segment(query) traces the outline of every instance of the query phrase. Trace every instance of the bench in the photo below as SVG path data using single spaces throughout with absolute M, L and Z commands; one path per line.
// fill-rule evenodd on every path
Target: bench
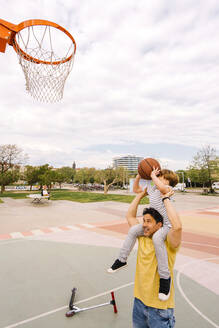
M 36 202 L 34 203 L 39 203 L 43 200 L 45 200 L 43 199 L 49 200 L 50 195 L 49 197 L 49 195 L 45 195 L 43 196 L 40 194 L 31 194 L 27 196 L 27 197 L 31 198 L 33 203 Z

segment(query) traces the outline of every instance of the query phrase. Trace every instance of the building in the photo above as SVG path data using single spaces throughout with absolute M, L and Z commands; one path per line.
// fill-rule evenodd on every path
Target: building
M 137 171 L 139 162 L 144 158 L 132 155 L 128 155 L 126 156 L 122 156 L 113 158 L 113 167 L 117 168 L 118 167 L 123 167 L 127 169 L 129 171 L 133 171 L 131 172 Z

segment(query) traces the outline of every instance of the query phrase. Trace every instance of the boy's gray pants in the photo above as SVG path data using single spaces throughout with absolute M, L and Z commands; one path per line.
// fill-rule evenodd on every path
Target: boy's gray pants
M 170 277 L 170 274 L 168 266 L 168 257 L 166 247 L 164 242 L 170 229 L 170 227 L 166 225 L 162 227 L 154 233 L 152 238 L 155 249 L 156 256 L 158 264 L 158 271 L 160 278 L 167 279 Z M 137 237 L 141 236 L 145 236 L 144 235 L 142 224 L 138 224 L 131 227 L 124 242 L 120 251 L 118 259 L 122 262 L 126 262 L 128 257 L 132 250 L 135 244 Z

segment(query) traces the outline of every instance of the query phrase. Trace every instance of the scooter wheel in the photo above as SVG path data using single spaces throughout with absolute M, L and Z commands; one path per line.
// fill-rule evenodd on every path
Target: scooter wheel
M 74 316 L 75 312 L 71 310 L 71 311 L 66 312 L 66 317 L 70 317 Z

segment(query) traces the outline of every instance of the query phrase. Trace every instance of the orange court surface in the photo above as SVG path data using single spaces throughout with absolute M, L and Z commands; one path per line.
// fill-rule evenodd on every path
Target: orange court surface
M 15 200 L 8 198 L 3 198 L 4 203 L 0 204 L 1 218 L 0 247 L 1 259 L 0 276 L 1 274 L 0 328 L 23 327 L 27 328 L 70 327 L 103 328 L 114 327 L 123 328 L 132 327 L 131 321 L 133 298 L 133 287 L 136 259 L 137 244 L 129 258 L 127 267 L 114 274 L 109 274 L 105 271 L 113 262 L 117 256 L 128 229 L 125 217 L 129 204 L 114 202 L 104 202 L 83 204 L 69 201 L 51 201 L 40 204 L 34 204 L 28 200 Z M 174 205 L 180 214 L 183 225 L 183 241 L 175 264 L 176 316 L 176 328 L 189 328 L 197 327 L 202 328 L 219 327 L 219 314 L 218 310 L 219 294 L 219 197 L 213 196 L 204 196 L 187 193 L 175 193 L 174 198 Z M 116 315 L 110 306 L 79 313 L 71 318 L 65 318 L 72 287 L 77 287 L 75 305 L 82 307 L 94 305 L 109 301 L 111 289 L 115 292 L 118 311 Z M 144 206 L 140 205 L 137 213 L 140 218 Z

